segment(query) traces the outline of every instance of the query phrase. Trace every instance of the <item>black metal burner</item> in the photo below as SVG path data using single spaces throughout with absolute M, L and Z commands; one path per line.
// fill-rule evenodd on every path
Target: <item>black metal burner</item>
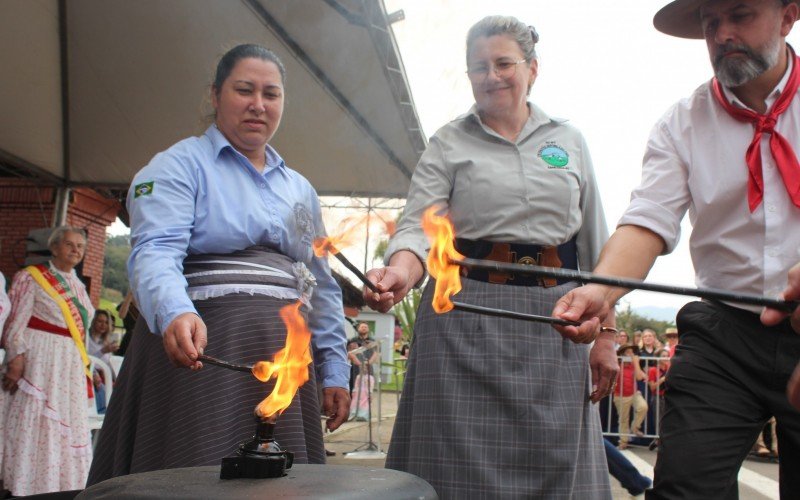
M 275 423 L 256 417 L 257 423 L 255 435 L 249 440 L 244 441 L 240 444 L 235 456 L 223 458 L 221 464 L 220 479 L 252 478 L 256 479 L 282 477 L 287 474 L 284 472 L 292 467 L 293 459 L 293 453 L 282 448 L 273 438 Z

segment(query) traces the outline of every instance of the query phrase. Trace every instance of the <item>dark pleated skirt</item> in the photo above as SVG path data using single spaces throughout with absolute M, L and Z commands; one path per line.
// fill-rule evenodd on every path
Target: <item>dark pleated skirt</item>
M 199 372 L 172 366 L 165 354 L 161 337 L 149 332 L 144 319 L 139 319 L 118 378 L 99 438 L 88 480 L 88 486 L 119 475 L 171 468 L 219 465 L 222 458 L 233 454 L 239 442 L 251 438 L 255 430 L 254 409 L 272 390 L 275 382 L 261 383 L 248 373 L 231 371 L 206 364 Z M 285 344 L 286 330 L 278 314 L 280 307 L 295 301 L 261 295 L 235 294 L 199 301 L 195 305 L 208 328 L 207 355 L 234 362 L 251 365 L 260 360 L 269 360 Z M 300 388 L 289 408 L 278 417 L 275 437 L 279 444 L 293 453 L 295 463 L 325 463 L 325 457 L 320 418 L 320 407 L 312 363 L 309 380 Z
M 442 499 L 546 498 L 551 499 L 611 499 L 611 495 L 598 411 L 590 402 L 589 347 L 564 340 L 550 325 L 484 316 L 455 311 L 440 315 L 432 312 L 431 301 L 434 283 L 428 284 L 418 313 L 405 383 L 385 466 L 417 475 L 430 482 Z M 569 284 L 548 288 L 496 285 L 465 279 L 457 300 L 469 303 L 549 316 L 556 300 L 575 285 Z

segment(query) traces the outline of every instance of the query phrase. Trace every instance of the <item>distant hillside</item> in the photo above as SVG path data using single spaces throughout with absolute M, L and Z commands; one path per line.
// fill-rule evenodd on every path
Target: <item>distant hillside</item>
M 640 316 L 660 321 L 666 321 L 672 323 L 674 323 L 678 309 L 669 307 L 645 306 L 643 307 L 638 307 L 634 308 L 634 312 Z

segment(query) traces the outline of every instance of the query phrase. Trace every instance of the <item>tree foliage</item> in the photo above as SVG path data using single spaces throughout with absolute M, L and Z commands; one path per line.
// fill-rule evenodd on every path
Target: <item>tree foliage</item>
M 127 235 L 109 236 L 106 241 L 106 249 L 103 267 L 103 278 L 102 283 L 104 288 L 116 290 L 123 296 L 127 293 L 129 286 L 127 271 L 127 261 L 131 251 L 130 244 L 130 237 Z
M 393 311 L 394 315 L 399 319 L 401 328 L 403 332 L 403 342 L 410 345 L 413 337 L 413 330 L 417 312 L 421 301 L 421 290 L 416 288 L 409 291 L 407 295 L 399 302 L 394 306 Z
M 631 339 L 634 331 L 649 328 L 653 329 L 657 334 L 660 339 L 664 339 L 663 335 L 666 328 L 675 326 L 674 322 L 657 320 L 643 316 L 633 311 L 630 304 L 625 304 L 625 307 L 618 307 L 616 311 L 616 324 L 618 329 L 627 331 Z

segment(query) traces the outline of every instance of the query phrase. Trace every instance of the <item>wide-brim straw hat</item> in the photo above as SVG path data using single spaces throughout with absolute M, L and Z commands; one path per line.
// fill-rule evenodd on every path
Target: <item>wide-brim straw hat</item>
M 633 349 L 633 354 L 635 355 L 639 355 L 639 348 L 637 345 L 633 344 L 626 344 L 621 346 L 620 346 L 617 351 L 617 355 L 619 356 L 623 356 L 625 351 L 628 349 Z
M 704 39 L 701 23 L 699 9 L 712 0 L 676 0 L 671 2 L 659 10 L 655 15 L 653 19 L 653 23 L 656 29 L 666 34 L 682 38 L 695 39 Z M 792 0 L 793 3 L 798 3 L 800 0 Z

